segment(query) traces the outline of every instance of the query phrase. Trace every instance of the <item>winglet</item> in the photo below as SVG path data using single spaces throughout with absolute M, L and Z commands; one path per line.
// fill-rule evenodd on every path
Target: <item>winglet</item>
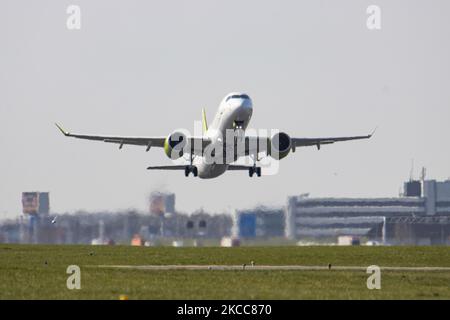
M 69 134 L 69 132 L 67 132 L 59 125 L 57 124 L 59 123 L 55 123 L 55 124 L 60 131 L 66 136 L 70 135 Z
M 202 125 L 203 133 L 207 133 L 205 132 L 209 129 L 208 128 L 206 117 L 206 112 L 204 108 L 202 108 Z
M 375 129 L 369 134 L 369 138 L 373 136 L 378 128 L 378 127 L 379 126 L 375 127 Z

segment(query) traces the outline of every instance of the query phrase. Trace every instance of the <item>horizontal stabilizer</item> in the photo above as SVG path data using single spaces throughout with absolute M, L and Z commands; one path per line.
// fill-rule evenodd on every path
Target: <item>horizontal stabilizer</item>
M 184 169 L 188 166 L 184 165 L 172 165 L 168 166 L 151 166 L 147 167 L 147 170 L 186 170 Z
M 254 168 L 254 166 L 237 165 L 229 165 L 228 168 L 228 170 L 236 171 L 241 170 L 248 170 Z

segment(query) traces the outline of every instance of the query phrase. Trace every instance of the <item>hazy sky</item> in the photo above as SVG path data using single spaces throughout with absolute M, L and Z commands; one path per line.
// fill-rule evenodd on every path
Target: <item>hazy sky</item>
M 285 205 L 287 196 L 308 192 L 313 196 L 396 196 L 403 181 L 408 178 L 413 158 L 418 172 L 421 166 L 427 167 L 429 178 L 445 179 L 450 176 L 450 34 L 450 1 L 346 1 L 260 1 L 213 1 L 209 0 L 149 1 L 74 0 L 35 1 L 1 0 L 0 9 L 0 218 L 15 217 L 21 213 L 21 191 L 50 191 L 52 212 L 71 212 L 81 209 L 92 210 L 145 209 L 149 191 L 162 188 L 176 193 L 178 209 L 187 212 L 200 208 L 217 211 L 263 204 Z M 120 152 L 117 145 L 64 138 L 52 124 L 57 120 L 72 132 L 143 136 L 166 135 L 176 128 L 193 129 L 194 120 L 200 120 L 202 107 L 206 107 L 208 118 L 212 118 L 220 101 L 227 93 L 235 90 L 248 92 L 254 101 L 252 128 L 276 128 L 298 137 L 311 137 L 365 134 L 380 126 L 373 140 L 342 143 L 317 148 L 303 148 L 281 162 L 279 175 L 249 179 L 247 172 L 229 172 L 214 180 L 186 179 L 183 172 L 147 172 L 146 166 L 172 163 L 159 148 L 146 153 L 144 147 L 125 146 Z M 81 30 L 68 30 L 66 9 L 71 3 L 81 7 Z M 368 30 L 366 9 L 371 3 L 381 7 L 381 30 Z

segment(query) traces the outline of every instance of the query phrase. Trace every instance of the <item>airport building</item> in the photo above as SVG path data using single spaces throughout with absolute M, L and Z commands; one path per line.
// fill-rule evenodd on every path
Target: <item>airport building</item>
M 234 216 L 234 225 L 233 236 L 237 238 L 242 238 L 246 239 L 251 238 L 262 238 L 266 239 L 271 238 L 284 237 L 285 221 L 284 212 L 283 208 L 275 208 L 257 207 L 253 209 L 243 210 L 236 210 Z
M 341 236 L 349 236 L 362 237 L 392 244 L 450 244 L 450 180 L 440 182 L 433 180 L 414 181 L 405 182 L 403 195 L 396 198 L 311 198 L 307 196 L 294 196 L 288 198 L 286 210 L 286 236 L 291 239 L 334 238 Z
M 288 238 L 282 243 L 290 243 L 294 241 L 328 243 L 357 243 L 359 239 L 389 244 L 421 244 L 425 245 L 450 244 L 450 180 L 445 181 L 423 180 L 411 180 L 405 183 L 401 196 L 390 198 L 313 198 L 308 195 L 292 196 L 288 198 L 286 207 L 260 207 L 219 214 L 213 214 L 199 210 L 189 214 L 177 211 L 175 207 L 175 194 L 155 192 L 149 196 L 148 209 L 143 212 L 132 210 L 113 212 L 76 212 L 72 214 L 49 214 L 50 208 L 49 194 L 45 192 L 24 192 L 22 196 L 23 215 L 13 220 L 6 221 L 0 224 L 0 242 L 19 243 L 54 243 L 63 244 L 74 243 L 95 244 L 118 243 L 124 244 L 137 243 L 151 245 L 161 243 L 161 239 L 172 239 L 177 240 L 194 239 L 198 244 L 210 238 L 210 244 L 225 237 L 232 239 L 275 241 L 281 238 Z
M 135 239 L 144 244 L 150 244 L 160 243 L 162 239 L 194 239 L 201 244 L 200 240 L 211 239 L 219 241 L 223 237 L 231 235 L 232 223 L 231 215 L 223 213 L 213 214 L 199 210 L 190 214 L 180 212 L 175 210 L 175 193 L 152 192 L 148 199 L 148 210 L 142 212 L 135 210 L 130 210 L 111 212 L 91 212 L 79 211 L 71 214 L 54 212 L 50 215 L 49 192 L 22 192 L 22 215 L 16 219 L 0 222 L 0 243 L 27 243 L 82 244 L 129 244 Z
M 49 221 L 50 201 L 49 192 L 22 192 L 22 212 L 24 215 L 20 222 L 21 226 L 18 230 L 18 237 L 22 242 L 39 243 L 42 238 L 46 236 L 46 231 L 45 224 Z
M 155 191 L 150 194 L 149 201 L 149 213 L 155 215 L 159 215 L 159 216 L 163 215 L 167 213 L 175 213 L 175 194 L 171 193 L 166 193 Z

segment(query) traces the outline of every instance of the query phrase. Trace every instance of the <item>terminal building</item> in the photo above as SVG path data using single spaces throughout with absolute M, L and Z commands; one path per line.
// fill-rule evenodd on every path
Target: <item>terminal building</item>
M 319 238 L 328 239 L 344 236 L 362 237 L 390 244 L 450 244 L 450 180 L 440 182 L 433 180 L 416 181 L 412 180 L 404 184 L 404 194 L 396 198 L 311 198 L 307 196 L 297 196 L 289 197 L 286 209 L 286 237 L 293 239 L 315 239 Z
M 256 207 L 256 208 L 245 210 L 236 210 L 233 217 L 234 223 L 233 236 L 239 238 L 245 239 L 256 238 L 266 239 L 284 237 L 285 223 L 284 211 L 283 208 L 276 208 Z

